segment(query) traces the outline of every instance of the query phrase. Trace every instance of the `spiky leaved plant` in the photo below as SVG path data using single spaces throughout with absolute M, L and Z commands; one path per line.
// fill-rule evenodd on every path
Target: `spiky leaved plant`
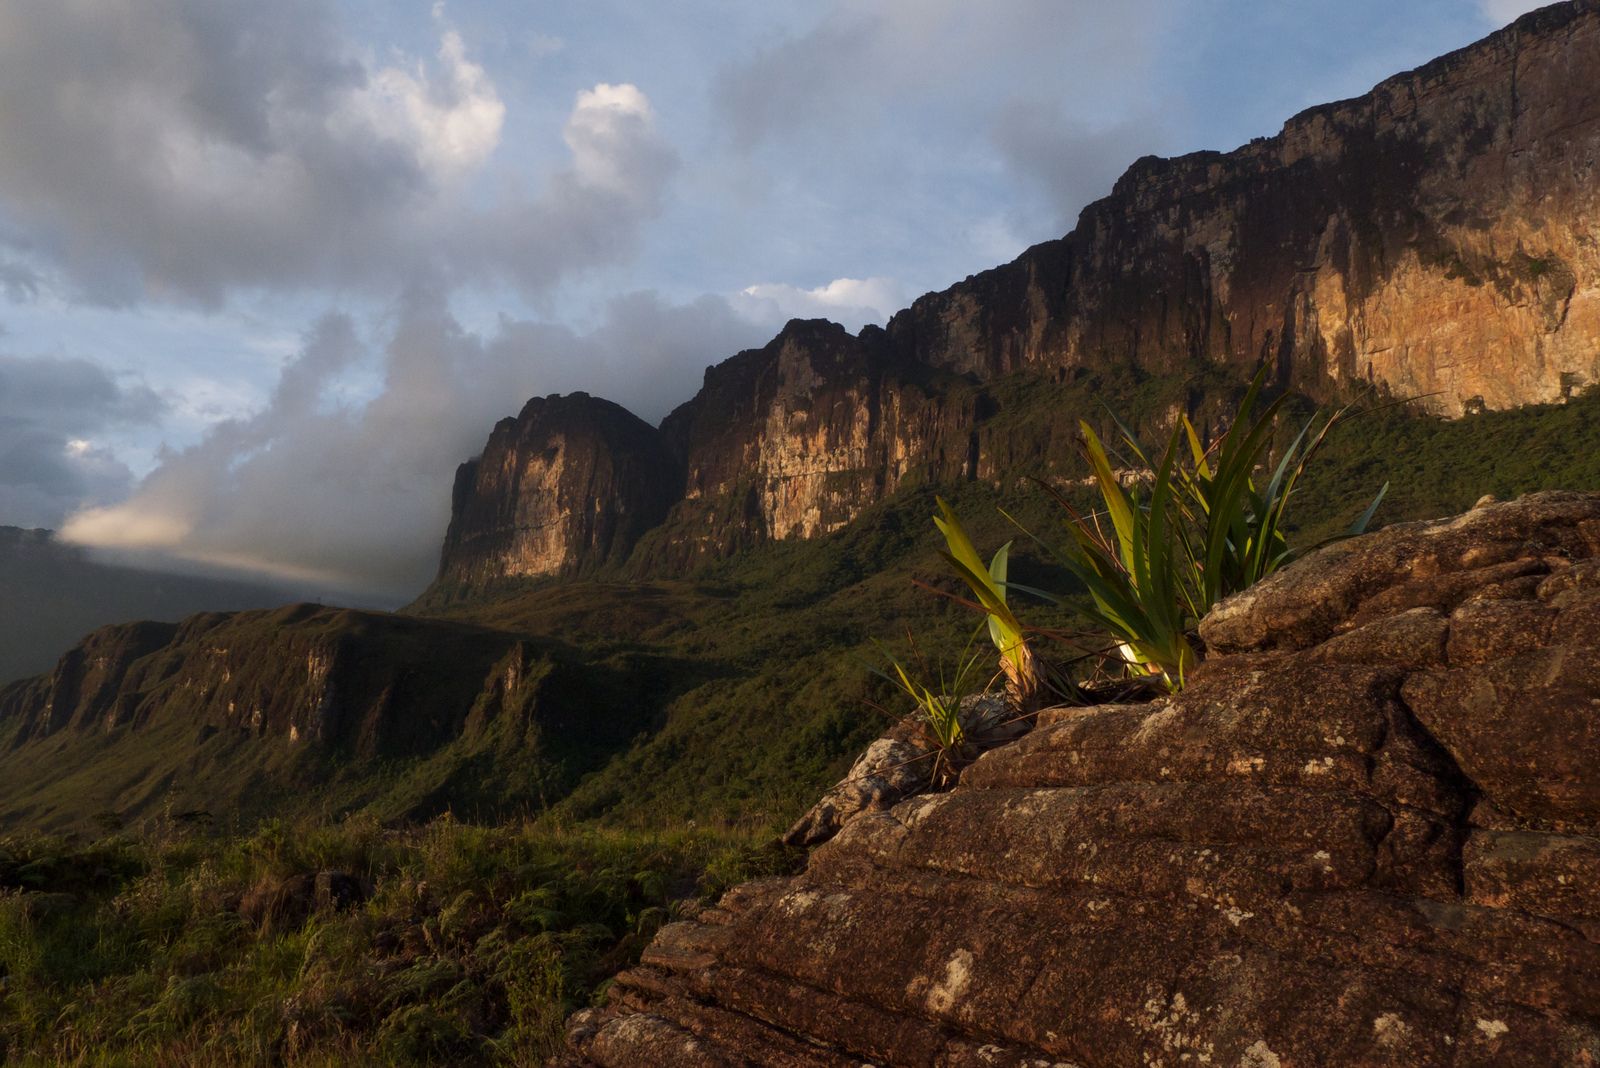
M 1080 423 L 1083 451 L 1117 537 L 1106 537 L 1097 519 L 1082 517 L 1057 495 L 1069 513 L 1073 545 L 1062 561 L 1089 589 L 1093 602 L 1090 617 L 1119 638 L 1122 658 L 1135 669 L 1158 677 L 1169 689 L 1178 689 L 1201 653 L 1192 634 L 1200 619 L 1220 600 L 1255 584 L 1295 557 L 1284 532 L 1286 512 L 1300 478 L 1333 429 L 1352 410 L 1348 405 L 1325 417 L 1314 413 L 1285 449 L 1265 484 L 1258 486 L 1256 472 L 1267 470 L 1268 451 L 1287 395 L 1280 395 L 1256 415 L 1255 408 L 1267 375 L 1264 367 L 1253 379 L 1223 435 L 1208 449 L 1188 416 L 1180 416 L 1159 465 L 1152 464 L 1132 433 L 1119 423 L 1124 447 L 1151 476 L 1136 477 L 1131 492 L 1120 480 L 1101 441 L 1086 422 Z M 1344 536 L 1364 532 L 1387 490 L 1386 484 Z M 1179 460 L 1187 450 L 1189 466 Z M 1149 492 L 1138 489 L 1148 479 Z
M 1281 396 L 1256 413 L 1266 374 L 1264 368 L 1252 381 L 1225 432 L 1208 449 L 1189 418 L 1181 416 L 1158 462 L 1152 462 L 1129 429 L 1121 425 L 1122 448 L 1138 467 L 1126 481 L 1112 463 L 1112 455 L 1087 422 L 1080 422 L 1081 448 L 1104 509 L 1085 516 L 1057 491 L 1046 486 L 1068 513 L 1069 545 L 1054 555 L 1086 588 L 1090 598 L 1083 614 L 1114 638 L 1117 657 L 1130 672 L 1176 691 L 1204 653 L 1194 631 L 1214 603 L 1259 581 L 1296 556 L 1284 533 L 1286 512 L 1303 474 L 1331 431 L 1352 409 L 1344 407 L 1327 416 L 1313 414 L 1270 469 L 1266 461 L 1285 399 Z M 979 597 L 997 634 L 1023 631 L 1013 615 L 1000 613 L 1008 586 L 1059 603 L 1053 594 L 1006 582 L 1004 555 L 985 572 L 951 511 L 941 502 L 941 525 L 960 575 Z M 1387 490 L 1384 486 L 1345 536 L 1364 531 Z M 958 557 L 955 534 L 966 547 Z M 1257 481 L 1258 472 L 1269 473 L 1264 484 Z
M 1112 527 L 1109 535 L 1095 517 L 1084 517 L 1058 496 L 1071 518 L 1067 528 L 1073 542 L 1058 558 L 1090 593 L 1090 604 L 1083 609 L 1090 620 L 1117 639 L 1119 656 L 1132 670 L 1158 678 L 1168 689 L 1178 689 L 1200 657 L 1190 635 L 1201 613 L 1195 599 L 1184 551 L 1184 514 L 1173 484 L 1178 441 L 1170 443 L 1147 494 L 1138 496 L 1123 485 L 1095 433 L 1083 423 L 1083 448 Z
M 941 498 L 935 498 L 940 512 L 933 520 L 946 541 L 946 550 L 940 552 L 972 592 L 986 613 L 988 634 L 999 655 L 1000 667 L 1005 676 L 1008 700 L 1018 712 L 1026 714 L 1037 711 L 1044 691 L 1041 669 L 1029 644 L 1026 631 L 1007 603 L 1007 583 L 1010 543 L 1002 546 L 987 565 L 983 563 L 970 538 L 950 506 Z
M 1007 710 L 999 710 L 981 698 L 992 679 L 981 670 L 979 650 L 974 648 L 979 631 L 974 632 L 963 650 L 952 675 L 940 664 L 933 687 L 922 680 L 933 674 L 918 653 L 916 657 L 921 669 L 911 668 L 881 646 L 890 670 L 872 670 L 911 698 L 915 706 L 914 715 L 924 743 L 933 763 L 929 770 L 931 784 L 937 788 L 951 784 L 964 766 L 1009 735 L 1007 730 L 1016 724 L 1016 716 Z

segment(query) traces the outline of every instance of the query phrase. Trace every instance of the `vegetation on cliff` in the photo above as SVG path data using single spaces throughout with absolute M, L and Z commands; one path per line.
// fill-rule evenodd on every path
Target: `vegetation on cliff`
M 1067 514 L 1065 548 L 1031 534 L 1032 540 L 1075 579 L 1080 591 L 1076 606 L 1093 630 L 1080 657 L 1176 692 L 1204 654 L 1197 632 L 1200 621 L 1216 603 L 1259 582 L 1307 548 L 1288 544 L 1289 506 L 1310 463 L 1335 427 L 1357 410 L 1351 404 L 1329 414 L 1316 413 L 1274 454 L 1274 440 L 1284 435 L 1278 417 L 1290 396 L 1282 393 L 1256 412 L 1266 374 L 1263 368 L 1208 445 L 1187 414 L 1178 416 L 1158 461 L 1152 458 L 1133 431 L 1120 423 L 1120 452 L 1109 451 L 1087 421 L 1080 421 L 1079 447 L 1100 500 L 1086 514 L 1051 484 L 1040 482 Z M 1009 541 L 986 568 L 956 514 L 941 499 L 934 523 L 948 546 L 942 556 L 977 600 L 1000 656 L 1010 704 L 1024 715 L 1037 710 L 1040 672 L 1029 639 L 1033 629 L 1021 622 L 1007 601 L 1011 589 L 1059 605 L 1065 599 L 1051 592 L 1007 582 Z M 1388 488 L 1385 484 L 1345 533 L 1364 532 Z M 1070 685 L 1058 688 L 1071 701 Z

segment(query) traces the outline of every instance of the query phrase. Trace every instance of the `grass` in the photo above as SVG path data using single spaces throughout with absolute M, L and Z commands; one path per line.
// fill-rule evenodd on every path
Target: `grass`
M 597 998 L 610 976 L 633 961 L 657 928 L 684 908 L 746 878 L 791 869 L 794 857 L 741 836 L 693 830 L 640 834 L 535 822 L 487 828 L 444 818 L 396 831 L 369 820 L 289 825 L 268 821 L 248 835 L 219 835 L 166 822 L 135 838 L 0 838 L 0 1060 L 7 1064 L 151 1064 L 327 1065 L 348 1063 L 536 1065 L 555 1050 L 565 1015 Z M 370 887 L 370 898 L 353 908 L 319 910 L 303 920 L 256 923 L 242 912 L 252 890 L 290 875 L 332 868 L 357 876 Z

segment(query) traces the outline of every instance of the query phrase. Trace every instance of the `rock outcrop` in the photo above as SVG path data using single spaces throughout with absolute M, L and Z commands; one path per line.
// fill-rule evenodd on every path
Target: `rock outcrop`
M 1382 83 L 1366 96 L 1312 109 L 1236 151 L 1139 160 L 1065 237 L 1033 247 L 1015 261 L 931 295 L 857 337 L 828 322 L 793 322 L 767 347 L 742 353 L 707 371 L 703 388 L 660 429 L 679 474 L 667 480 L 659 446 L 640 424 L 619 437 L 620 410 L 598 414 L 590 438 L 569 418 L 558 435 L 545 425 L 559 407 L 572 418 L 601 404 L 548 401 L 544 412 L 497 428 L 484 459 L 463 469 L 438 589 L 479 586 L 499 578 L 574 573 L 623 554 L 672 505 L 666 524 L 643 540 L 634 563 L 645 569 L 672 568 L 764 541 L 829 534 L 909 481 L 999 480 L 1071 457 L 1076 418 L 1100 410 L 1070 385 L 1080 376 L 1162 376 L 1172 384 L 1159 400 L 1168 414 L 1209 404 L 1198 377 L 1240 382 L 1262 364 L 1276 369 L 1276 384 L 1325 401 L 1371 385 L 1447 416 L 1563 399 L 1600 381 L 1600 79 L 1600 0 L 1575 0 L 1536 12 L 1478 43 Z M 647 494 L 624 466 L 663 477 Z M 548 449 L 557 435 L 570 443 L 559 460 Z
M 645 531 L 659 524 L 681 494 L 682 472 L 659 432 L 616 404 L 581 393 L 530 399 L 518 417 L 497 423 L 481 456 L 459 466 L 454 487 L 452 517 L 442 556 L 438 587 L 481 587 L 504 579 L 561 576 L 581 573 L 626 555 Z
M 607 1006 L 572 1019 L 564 1065 L 969 1066 L 1544 1066 L 1600 1064 L 1600 666 L 1600 495 L 1549 493 L 1482 507 L 1454 520 L 1398 526 L 1320 551 L 1215 611 L 1201 627 L 1212 654 L 1182 694 L 1146 703 L 1046 710 L 1033 732 L 976 760 L 953 789 L 862 814 L 813 854 L 803 875 L 738 886 L 715 907 L 662 930 L 636 967 L 616 980 Z
M 893 492 L 909 475 L 948 480 L 976 477 L 978 456 L 973 431 L 985 415 L 976 392 L 893 355 L 881 330 L 870 326 L 854 337 L 836 323 L 794 320 L 765 348 L 745 352 L 708 371 L 701 391 L 664 420 L 661 432 L 685 460 L 686 474 L 674 540 L 680 557 L 724 553 L 761 541 L 822 535 L 843 527 L 864 509 Z

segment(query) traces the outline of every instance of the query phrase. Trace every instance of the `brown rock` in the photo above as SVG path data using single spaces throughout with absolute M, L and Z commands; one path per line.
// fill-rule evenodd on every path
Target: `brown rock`
M 1230 151 L 1138 160 L 1108 196 L 1086 208 L 1071 235 L 1030 248 L 1018 260 L 921 299 L 892 319 L 887 330 L 900 351 L 935 366 L 990 378 L 1015 371 L 1099 366 L 1114 358 L 1157 373 L 1183 370 L 1189 361 L 1276 365 L 1285 380 L 1317 396 L 1340 384 L 1377 383 L 1448 416 L 1560 399 L 1600 379 L 1600 299 L 1594 286 L 1600 258 L 1587 223 L 1600 207 L 1595 151 L 1600 135 L 1600 100 L 1592 73 L 1600 63 L 1600 6 L 1591 0 L 1551 5 L 1487 39 L 1385 81 L 1361 97 L 1311 108 L 1287 121 L 1279 134 Z
M 580 392 L 530 400 L 517 418 L 502 420 L 493 431 L 482 455 L 458 469 L 452 514 L 434 590 L 445 598 L 480 589 L 500 581 L 577 574 L 626 556 L 643 533 L 660 522 L 679 495 L 683 476 L 667 445 L 656 430 L 616 404 Z
M 1360 98 L 1319 106 L 1290 119 L 1279 134 L 1231 151 L 1139 160 L 1065 237 L 1032 247 L 1015 261 L 921 298 L 888 322 L 853 335 L 827 321 L 793 321 L 769 344 L 710 367 L 698 394 L 663 421 L 660 435 L 683 468 L 663 502 L 622 476 L 598 476 L 588 488 L 606 491 L 591 528 L 572 486 L 585 482 L 545 461 L 546 431 L 502 424 L 479 466 L 465 468 L 439 585 L 585 570 L 640 543 L 630 562 L 641 569 L 677 568 L 759 542 L 832 533 L 906 483 L 1013 479 L 1024 473 L 1079 476 L 1073 445 L 1081 404 L 1052 403 L 1052 391 L 1076 381 L 1150 374 L 1196 383 L 1170 389 L 1147 431 L 1185 411 L 1206 427 L 1229 402 L 1216 381 L 1241 382 L 1260 366 L 1275 368 L 1274 383 L 1326 402 L 1372 386 L 1447 416 L 1565 400 L 1600 381 L 1600 247 L 1591 234 L 1600 203 L 1600 0 L 1574 0 L 1550 6 L 1475 44 L 1384 82 Z M 579 457 L 641 457 L 657 451 L 641 425 L 625 436 L 637 445 L 566 437 Z M 613 515 L 668 519 L 648 536 Z M 1532 582 L 1535 570 L 1506 580 Z
M 1590 765 L 1600 748 L 1600 671 L 1589 665 L 1600 634 L 1600 587 L 1588 577 L 1600 549 L 1585 532 L 1600 518 L 1600 495 L 1539 494 L 1442 522 L 1397 527 L 1316 553 L 1205 621 L 1215 655 L 1181 694 L 1145 703 L 1045 711 L 1032 733 L 980 756 L 954 790 L 864 809 L 814 852 L 804 874 L 742 886 L 692 920 L 664 928 L 636 968 L 617 978 L 608 1006 L 573 1019 L 563 1064 L 990 1065 L 1595 1065 L 1600 1059 L 1600 803 Z

